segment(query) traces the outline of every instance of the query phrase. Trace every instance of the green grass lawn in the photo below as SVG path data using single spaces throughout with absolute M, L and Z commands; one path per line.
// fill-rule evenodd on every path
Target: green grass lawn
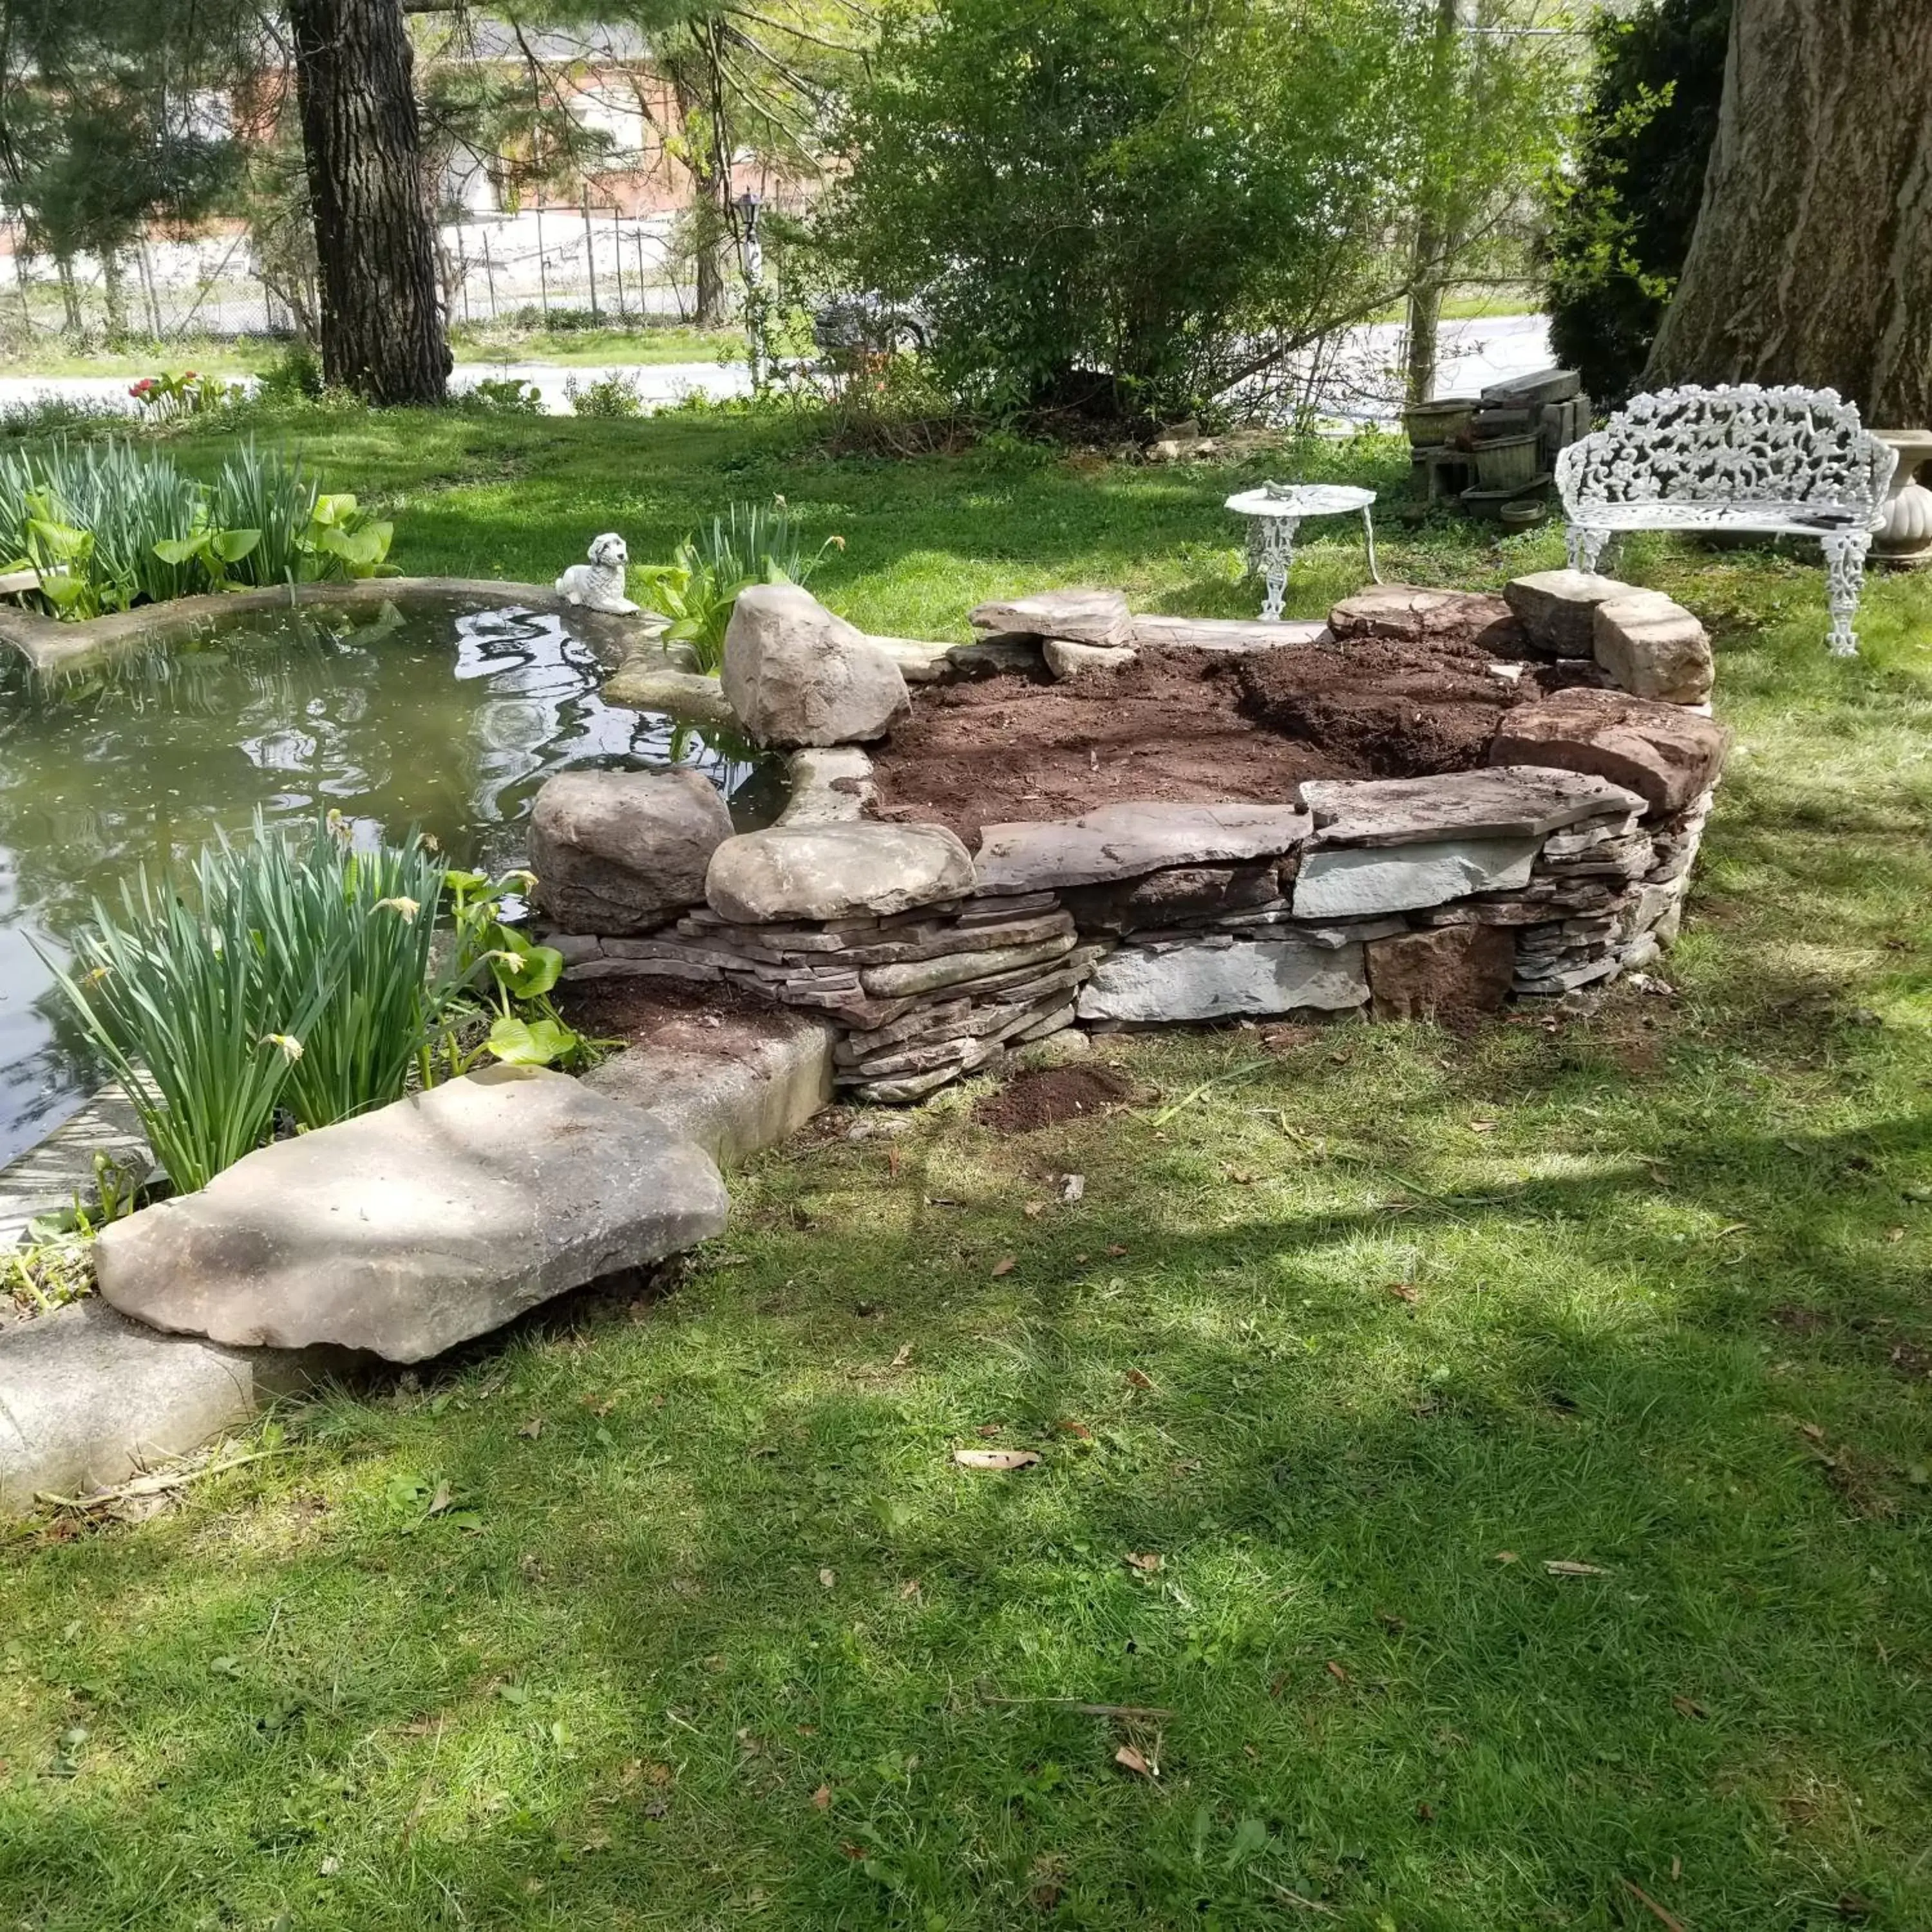
M 1620 567 L 1689 602 L 1718 637 L 1720 712 L 1738 737 L 1664 997 L 1622 989 L 1587 1017 L 1527 1009 L 1468 1033 L 1357 1023 L 1113 1037 L 1101 1049 L 1137 1096 L 1107 1117 L 1005 1137 L 974 1120 L 982 1081 L 911 1115 L 898 1137 L 850 1138 L 838 1114 L 736 1178 L 733 1227 L 648 1303 L 574 1305 L 416 1380 L 286 1411 L 251 1445 L 269 1451 L 137 1526 L 30 1524 L 3 1546 L 0 1924 L 75 1928 L 1316 1928 L 1378 1932 L 1932 1925 L 1932 583 L 1875 581 L 1858 662 L 1828 660 L 1816 562 L 1653 540 Z M 1267 470 L 1133 469 L 1016 453 L 892 464 L 823 459 L 782 430 L 693 416 L 641 423 L 318 416 L 292 430 L 332 480 L 393 507 L 405 570 L 548 578 L 609 526 L 645 562 L 729 498 L 777 493 L 846 544 L 815 586 L 862 625 L 956 637 L 976 598 L 1057 583 L 1120 583 L 1155 609 L 1246 612 L 1223 495 Z M 1480 585 L 1558 560 L 1552 532 L 1510 538 L 1386 518 L 1384 574 Z M 1298 564 L 1291 608 L 1312 614 L 1360 580 L 1359 550 L 1338 521 Z M 1294 470 L 1404 486 L 1406 457 L 1376 443 L 1289 459 Z M 987 1444 L 1039 1452 L 1024 1473 L 970 1473 L 950 1453 Z

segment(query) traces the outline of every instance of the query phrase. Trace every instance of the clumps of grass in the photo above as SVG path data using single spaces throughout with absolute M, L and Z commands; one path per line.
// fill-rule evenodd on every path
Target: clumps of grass
M 32 568 L 39 574 L 40 602 L 55 616 L 79 620 L 196 592 L 375 574 L 384 567 L 394 530 L 389 522 L 370 518 L 352 494 L 326 493 L 299 459 L 260 451 L 250 439 L 234 451 L 212 487 L 184 476 L 168 453 L 118 438 L 79 444 L 59 439 L 43 448 L 0 452 L 0 554 L 6 569 Z
M 358 846 L 346 821 L 332 812 L 298 840 L 269 832 L 258 817 L 250 841 L 217 840 L 178 878 L 142 872 L 124 884 L 115 910 L 96 901 L 68 969 L 55 968 L 64 994 L 128 1093 L 151 1146 L 177 1190 L 197 1190 L 285 1126 L 301 1132 L 327 1126 L 401 1098 L 413 1079 L 424 1085 L 469 1071 L 488 1058 L 523 1066 L 578 1062 L 589 1049 L 549 1001 L 563 962 L 556 950 L 534 945 L 502 921 L 502 902 L 527 874 L 497 881 L 445 868 L 424 840 Z

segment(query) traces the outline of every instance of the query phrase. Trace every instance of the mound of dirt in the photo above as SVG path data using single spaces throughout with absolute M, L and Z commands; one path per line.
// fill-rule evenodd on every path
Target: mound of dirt
M 974 1108 L 974 1121 L 1004 1133 L 1024 1132 L 1105 1112 L 1123 1104 L 1133 1093 L 1132 1083 L 1117 1070 L 1102 1065 L 1076 1065 L 1023 1072 L 998 1091 L 982 1099 Z
M 1526 669 L 1515 683 L 1490 673 L 1486 654 L 1468 645 L 1357 638 L 1235 656 L 1176 648 L 1144 648 L 1136 663 L 1064 682 L 1017 674 L 914 690 L 912 713 L 874 752 L 878 818 L 947 825 L 972 848 L 986 824 L 1066 818 L 1108 804 L 1126 801 L 1283 802 L 1306 778 L 1413 776 L 1479 765 L 1504 712 L 1526 698 L 1542 695 L 1547 679 L 1543 668 Z

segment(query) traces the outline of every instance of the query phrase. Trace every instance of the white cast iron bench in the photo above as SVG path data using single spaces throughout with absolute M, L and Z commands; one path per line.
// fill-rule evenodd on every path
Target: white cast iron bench
M 1685 387 L 1636 397 L 1601 429 L 1562 449 L 1554 474 L 1568 521 L 1567 542 L 1571 568 L 1594 572 L 1611 536 L 1630 530 L 1799 535 L 1817 538 L 1824 550 L 1832 622 L 1826 640 L 1833 654 L 1852 656 L 1864 561 L 1898 458 L 1894 448 L 1862 428 L 1857 407 L 1831 391 L 1746 385 L 1712 388 Z

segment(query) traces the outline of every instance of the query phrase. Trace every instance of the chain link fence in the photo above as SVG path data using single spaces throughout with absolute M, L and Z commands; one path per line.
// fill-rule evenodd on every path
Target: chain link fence
M 0 345 L 11 352 L 56 339 L 79 347 L 131 338 L 170 340 L 243 337 L 291 337 L 303 332 L 316 312 L 314 289 L 280 285 L 264 274 L 246 230 L 182 238 L 148 235 L 109 263 L 87 255 L 62 260 L 30 251 L 17 226 L 0 226 L 12 274 L 0 272 Z M 667 212 L 636 216 L 587 202 L 580 206 L 472 218 L 442 225 L 438 232 L 437 266 L 451 325 L 542 326 L 551 319 L 614 326 L 688 320 L 696 304 L 690 259 L 676 243 L 676 217 Z

